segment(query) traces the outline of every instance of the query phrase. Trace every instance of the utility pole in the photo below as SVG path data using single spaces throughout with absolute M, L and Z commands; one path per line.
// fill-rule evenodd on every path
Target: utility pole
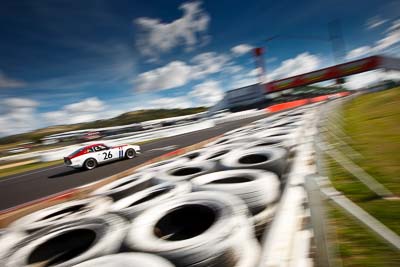
M 341 63 L 344 59 L 345 55 L 345 45 L 342 33 L 342 29 L 340 21 L 337 19 L 332 21 L 328 24 L 329 30 L 330 41 L 332 46 L 332 51 L 335 63 L 337 64 Z

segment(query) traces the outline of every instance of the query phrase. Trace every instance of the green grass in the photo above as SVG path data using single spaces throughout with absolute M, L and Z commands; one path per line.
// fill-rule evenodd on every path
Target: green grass
M 362 154 L 364 158 L 356 162 L 366 171 L 387 187 L 390 190 L 398 195 L 400 195 L 400 117 L 400 88 L 391 89 L 391 90 L 364 95 L 347 104 L 344 108 L 344 132 L 351 137 L 353 141 L 350 145 Z
M 336 239 L 334 244 L 337 249 L 336 253 L 337 253 L 336 257 L 341 259 L 343 267 L 376 267 L 399 266 L 400 262 L 400 253 L 388 245 L 376 236 L 358 224 L 355 220 L 332 205 L 328 205 L 329 217 L 329 231 L 335 231 L 334 235 Z
M 392 230 L 400 235 L 400 200 L 385 200 L 380 198 L 368 188 L 331 159 L 327 158 L 327 166 L 329 169 L 329 174 L 331 182 L 336 189 L 343 193 L 353 201 Z
M 354 161 L 377 180 L 397 195 L 400 195 L 400 150 L 400 87 L 386 91 L 363 95 L 344 105 L 343 113 L 343 130 L 351 139 L 349 145 L 363 156 Z M 362 228 L 353 221 L 352 222 L 340 212 L 334 209 L 331 214 L 339 233 L 338 241 L 345 266 L 385 266 L 392 265 L 393 261 L 400 265 L 400 257 L 393 257 L 393 252 L 390 247 L 380 241 L 370 232 Z M 400 235 L 400 200 L 383 200 L 344 169 L 331 158 L 327 157 L 326 161 L 331 182 L 336 189 L 340 191 L 381 222 Z
M 40 162 L 23 165 L 9 168 L 0 170 L 0 178 L 25 172 L 34 170 L 51 166 L 53 166 L 64 163 L 63 162 L 63 160 L 59 160 L 55 161 L 45 162 Z

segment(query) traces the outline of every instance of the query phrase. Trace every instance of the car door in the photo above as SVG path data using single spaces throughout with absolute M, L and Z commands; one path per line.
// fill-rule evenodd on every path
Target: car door
M 94 148 L 97 149 L 98 153 L 98 162 L 105 162 L 115 160 L 119 159 L 118 158 L 118 150 L 113 148 L 108 147 L 104 145 L 99 145 Z
M 95 152 L 97 162 L 100 163 L 108 161 L 112 159 L 113 157 L 112 153 L 109 153 L 108 149 L 106 146 L 100 145 L 96 145 L 98 146 L 94 146 L 93 148 Z
M 110 156 L 113 157 L 109 159 L 112 160 L 116 160 L 120 159 L 119 151 L 118 147 L 109 147 L 108 150 L 109 153 L 108 154 L 109 158 Z

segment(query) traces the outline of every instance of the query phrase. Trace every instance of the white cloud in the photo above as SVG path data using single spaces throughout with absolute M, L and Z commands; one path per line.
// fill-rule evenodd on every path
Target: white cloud
M 350 59 L 357 58 L 370 53 L 372 50 L 373 49 L 369 46 L 362 46 L 348 52 L 348 54 L 346 56 L 347 59 Z
M 4 99 L 3 104 L 9 107 L 14 108 L 34 108 L 38 106 L 39 104 L 38 102 L 30 99 L 24 98 L 20 98 L 15 97 L 11 98 Z
M 320 65 L 321 60 L 315 55 L 311 54 L 307 52 L 304 52 L 291 59 L 284 60 L 279 67 L 268 74 L 268 79 L 271 80 L 283 78 L 292 76 L 312 71 L 317 69 Z
M 229 62 L 230 58 L 226 55 L 222 54 L 218 54 L 214 52 L 208 52 L 197 55 L 190 61 L 194 64 L 191 71 L 192 73 L 192 77 L 196 79 L 201 78 L 202 78 L 206 75 L 219 72 L 223 69 L 224 66 Z
M 214 104 L 223 98 L 224 93 L 220 86 L 219 82 L 212 80 L 209 80 L 197 85 L 188 94 L 183 96 L 169 97 L 161 97 L 148 101 L 146 101 L 145 105 L 147 109 L 170 108 L 187 108 L 195 106 L 210 106 Z
M 140 92 L 151 91 L 165 90 L 184 85 L 191 79 L 190 75 L 192 70 L 190 66 L 185 63 L 181 61 L 174 61 L 164 66 L 150 71 L 139 74 L 135 82 L 136 86 L 136 90 Z
M 152 108 L 156 109 L 163 108 L 167 109 L 172 108 L 188 108 L 193 106 L 193 104 L 188 97 L 184 96 L 179 96 L 181 97 L 164 97 L 149 101 L 148 106 L 148 108 Z
M 225 67 L 224 71 L 228 73 L 229 74 L 235 74 L 241 72 L 243 69 L 244 68 L 239 65 L 233 65 Z
M 40 121 L 37 120 L 36 115 L 36 107 L 40 104 L 33 100 L 28 99 L 24 98 L 6 98 L 0 102 L 1 103 L 0 116 L 0 136 L 7 135 L 16 134 L 26 132 L 38 128 L 40 125 Z
M 160 53 L 166 52 L 177 46 L 184 45 L 187 49 L 191 49 L 195 47 L 199 39 L 203 38 L 208 26 L 210 19 L 209 15 L 200 7 L 201 2 L 188 2 L 183 4 L 179 7 L 183 12 L 183 16 L 180 18 L 169 23 L 162 22 L 158 19 L 142 17 L 135 20 L 135 24 L 138 26 L 141 33 L 138 37 L 137 44 L 142 54 L 148 56 L 157 58 Z
M 209 80 L 195 86 L 193 90 L 189 93 L 189 95 L 197 105 L 206 106 L 212 106 L 223 98 L 224 93 L 220 86 L 219 82 L 213 80 Z
M 259 74 L 261 70 L 259 69 L 261 68 L 254 68 L 256 69 L 252 69 L 248 74 L 248 76 L 253 77 L 257 77 Z
M 353 89 L 359 89 L 378 82 L 384 80 L 395 80 L 399 81 L 400 79 L 400 72 L 398 71 L 388 71 L 378 70 L 374 70 L 372 71 L 350 76 L 346 78 L 346 82 L 345 86 L 348 88 Z
M 253 47 L 247 44 L 242 44 L 235 46 L 231 48 L 231 52 L 236 56 L 240 56 L 249 52 L 253 49 Z
M 391 27 L 386 31 L 386 36 L 382 39 L 376 42 L 376 45 L 374 49 L 376 51 L 381 51 L 399 42 L 400 42 L 400 19 L 393 22 Z
M 387 19 L 383 19 L 378 16 L 374 16 L 376 17 L 373 17 L 367 20 L 366 25 L 367 29 L 373 29 L 378 27 L 382 25 L 388 21 Z
M 25 82 L 11 78 L 7 76 L 1 71 L 0 72 L 0 88 L 16 88 L 23 87 L 27 84 Z
M 64 107 L 65 111 L 72 113 L 91 112 L 97 112 L 102 110 L 106 107 L 102 101 L 95 97 L 91 97 L 84 100 L 83 101 L 67 105 Z
M 214 52 L 205 52 L 193 57 L 190 64 L 180 61 L 174 61 L 164 66 L 139 74 L 135 81 L 135 90 L 139 92 L 157 91 L 170 89 L 184 85 L 193 80 L 201 79 L 207 76 L 207 75 L 223 71 L 230 63 L 230 58 L 224 54 L 218 54 Z
M 86 122 L 92 121 L 100 119 L 104 119 L 107 114 L 106 110 L 106 106 L 104 102 L 95 97 L 91 97 L 83 100 L 83 101 L 66 105 L 60 110 L 48 112 L 42 114 L 43 117 L 48 123 L 60 125 L 61 124 L 70 124 Z
M 376 43 L 372 46 L 362 46 L 357 48 L 350 51 L 346 56 L 347 59 L 353 59 L 359 57 L 368 55 L 374 53 L 379 53 L 384 52 L 389 48 L 396 44 L 400 43 L 400 20 L 397 20 L 392 22 L 391 26 L 385 31 L 385 37 L 375 42 Z

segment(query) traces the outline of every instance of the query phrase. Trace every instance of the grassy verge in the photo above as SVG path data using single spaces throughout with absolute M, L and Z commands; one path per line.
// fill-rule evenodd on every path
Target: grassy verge
M 399 151 L 400 147 L 400 87 L 392 90 L 363 95 L 344 105 L 343 113 L 343 132 L 350 137 L 349 145 L 364 157 L 354 160 L 357 164 L 398 196 L 400 195 L 400 155 Z M 387 245 L 379 240 L 371 233 L 357 224 L 335 208 L 330 208 L 330 217 L 337 229 L 340 254 L 343 259 L 343 266 L 384 266 L 400 264 L 399 254 L 395 257 L 393 250 Z M 328 157 L 326 161 L 330 178 L 334 187 L 343 193 L 365 210 L 395 232 L 400 235 L 400 200 L 385 200 L 380 198 L 371 191 L 332 159 Z
M 400 253 L 391 247 L 360 225 L 346 214 L 332 205 L 328 205 L 329 221 L 329 226 L 330 231 L 335 231 L 334 235 L 336 240 L 334 245 L 337 249 L 335 257 L 341 258 L 342 267 L 376 267 L 399 266 L 400 260 Z
M 351 146 L 362 154 L 363 158 L 355 162 L 393 192 L 400 195 L 400 117 L 400 88 L 396 88 L 390 90 L 361 96 L 344 106 L 344 130 L 346 134 L 352 138 Z
M 39 162 L 23 165 L 9 168 L 0 170 L 0 178 L 21 173 L 38 169 L 56 165 L 64 163 L 63 162 L 63 160 L 56 160 L 58 161 L 43 162 Z

